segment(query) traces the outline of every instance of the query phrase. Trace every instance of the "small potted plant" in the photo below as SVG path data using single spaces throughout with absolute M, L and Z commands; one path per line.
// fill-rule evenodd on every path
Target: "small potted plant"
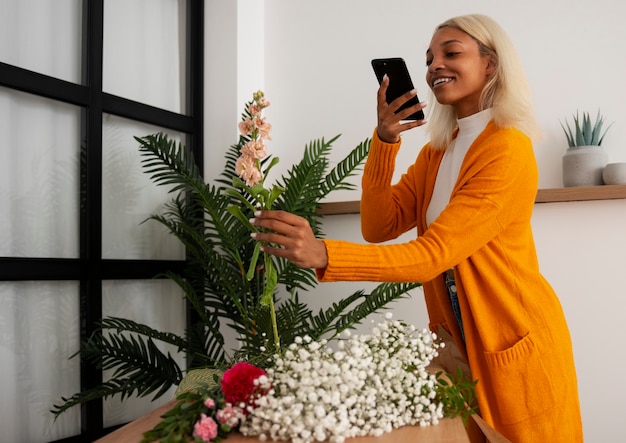
M 561 124 L 566 136 L 569 147 L 563 157 L 563 182 L 565 187 L 578 186 L 591 186 L 604 184 L 603 177 L 603 171 L 607 163 L 607 154 L 601 145 L 604 138 L 610 126 L 604 127 L 604 118 L 598 110 L 595 121 L 592 121 L 588 112 L 582 112 L 582 119 L 578 112 L 573 116 L 573 124 L 566 122 Z

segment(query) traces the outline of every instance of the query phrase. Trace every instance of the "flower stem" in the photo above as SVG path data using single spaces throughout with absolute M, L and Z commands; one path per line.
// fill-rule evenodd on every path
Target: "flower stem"
M 274 304 L 273 298 L 272 298 L 269 305 L 270 313 L 272 324 L 274 339 L 274 343 L 276 352 L 280 352 L 280 339 L 277 326 L 276 314 Z

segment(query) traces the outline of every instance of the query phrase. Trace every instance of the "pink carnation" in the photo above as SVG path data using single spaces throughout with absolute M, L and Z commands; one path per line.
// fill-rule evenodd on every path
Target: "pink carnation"
M 207 398 L 204 403 L 205 407 L 209 408 L 207 409 L 212 409 L 215 407 L 215 403 L 214 399 L 210 398 Z
M 209 442 L 213 439 L 218 436 L 218 426 L 216 422 L 210 417 L 202 413 L 200 419 L 195 423 L 194 427 L 193 436 L 199 438 L 205 442 Z
M 232 406 L 226 406 L 226 407 L 217 411 L 216 417 L 219 422 L 232 428 L 238 425 L 239 419 L 239 409 Z

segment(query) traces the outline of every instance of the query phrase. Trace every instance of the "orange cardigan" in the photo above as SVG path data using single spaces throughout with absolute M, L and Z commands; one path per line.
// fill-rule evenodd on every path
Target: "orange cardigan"
M 432 331 L 436 331 L 441 326 L 450 332 L 468 360 L 473 378 L 478 380 L 477 391 L 481 416 L 497 430 L 513 442 L 582 442 L 583 438 L 575 368 L 569 332 L 559 300 L 539 270 L 531 227 L 531 219 L 537 188 L 538 174 L 531 141 L 519 130 L 498 128 L 492 121 L 469 147 L 448 205 L 427 230 L 425 216 L 444 151 L 432 149 L 428 144 L 421 150 L 415 162 L 394 186 L 391 182 L 400 143 L 388 144 L 379 140 L 375 132 L 362 180 L 361 221 L 363 237 L 368 241 L 379 243 L 394 239 L 416 226 L 418 235 L 415 240 L 400 244 L 375 245 L 325 240 L 329 261 L 327 268 L 317 271 L 320 281 L 371 281 L 422 282 Z M 454 268 L 466 342 L 462 341 L 441 274 L 449 268 Z

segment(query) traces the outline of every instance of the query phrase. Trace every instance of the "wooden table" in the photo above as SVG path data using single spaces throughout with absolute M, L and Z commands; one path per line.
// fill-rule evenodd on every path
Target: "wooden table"
M 438 425 L 425 427 L 409 426 L 398 429 L 379 437 L 362 437 L 347 439 L 347 443 L 414 443 L 418 442 L 431 443 L 470 443 L 460 417 L 455 419 L 442 419 Z M 151 429 L 159 423 L 163 414 L 175 405 L 175 399 L 148 414 L 124 426 L 100 439 L 95 443 L 139 443 L 143 437 L 143 433 Z M 225 440 L 229 443 L 249 443 L 260 440 L 252 437 L 245 437 L 237 433 L 233 433 Z

